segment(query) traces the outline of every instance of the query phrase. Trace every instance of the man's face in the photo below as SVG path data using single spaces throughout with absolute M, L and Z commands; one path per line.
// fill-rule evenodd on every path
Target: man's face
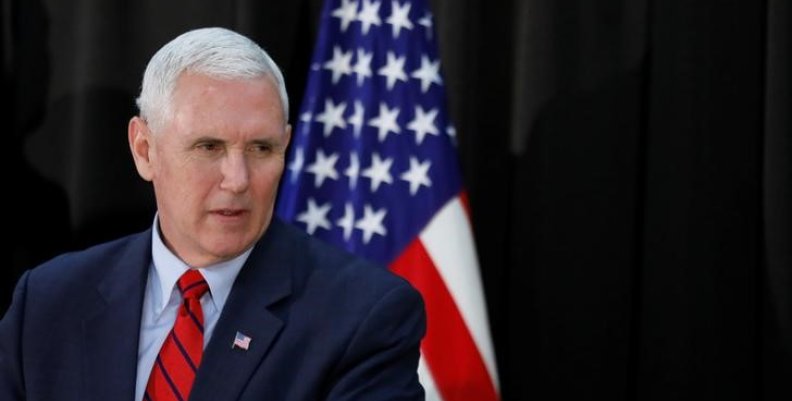
M 151 132 L 142 120 L 135 118 L 130 122 L 129 138 L 138 170 L 143 178 L 152 181 L 156 195 L 161 232 L 168 247 L 190 266 L 199 267 L 230 259 L 242 253 L 261 237 L 271 221 L 279 180 L 284 168 L 285 153 L 290 133 L 275 84 L 267 77 L 249 80 L 220 80 L 201 75 L 185 73 L 179 79 L 173 95 L 171 118 L 165 120 L 158 132 Z

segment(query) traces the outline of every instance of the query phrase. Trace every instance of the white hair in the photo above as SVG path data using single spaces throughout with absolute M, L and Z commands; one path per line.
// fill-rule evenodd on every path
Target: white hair
M 224 28 L 215 27 L 191 30 L 177 37 L 162 47 L 149 61 L 144 74 L 140 95 L 136 100 L 141 116 L 154 129 L 159 128 L 171 115 L 171 100 L 178 79 L 184 71 L 221 79 L 249 79 L 268 76 L 273 79 L 277 87 L 282 105 L 284 119 L 288 120 L 289 113 L 288 98 L 282 73 L 277 65 L 264 50 L 249 38 Z

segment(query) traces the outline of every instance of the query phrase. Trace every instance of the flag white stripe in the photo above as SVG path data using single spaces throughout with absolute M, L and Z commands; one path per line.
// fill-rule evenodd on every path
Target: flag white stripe
M 466 211 L 458 195 L 447 203 L 433 218 L 420 235 L 420 239 L 448 289 L 482 357 L 495 389 L 500 393 L 494 351 L 489 331 L 488 320 L 477 257 L 471 228 Z
M 441 397 L 427 363 L 423 355 L 422 354 L 419 360 L 418 370 L 419 380 L 425 391 L 425 401 L 442 401 L 442 397 Z

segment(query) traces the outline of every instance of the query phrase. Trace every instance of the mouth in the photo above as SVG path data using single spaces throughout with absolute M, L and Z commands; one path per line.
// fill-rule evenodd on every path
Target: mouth
M 247 209 L 217 209 L 210 211 L 211 214 L 223 217 L 238 217 L 243 215 L 247 213 Z

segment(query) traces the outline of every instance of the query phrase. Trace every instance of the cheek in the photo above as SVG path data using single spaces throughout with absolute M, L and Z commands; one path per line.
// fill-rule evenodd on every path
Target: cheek
M 213 186 L 215 185 L 216 170 L 209 165 L 200 163 L 187 163 L 173 163 L 162 166 L 159 185 L 162 190 L 169 194 L 172 202 L 186 206 L 191 204 L 197 202 L 209 195 Z
M 269 199 L 275 196 L 283 170 L 283 163 L 272 162 L 274 163 L 269 164 L 264 168 L 260 169 L 256 176 L 255 182 L 258 184 L 256 189 L 257 193 L 260 198 Z

